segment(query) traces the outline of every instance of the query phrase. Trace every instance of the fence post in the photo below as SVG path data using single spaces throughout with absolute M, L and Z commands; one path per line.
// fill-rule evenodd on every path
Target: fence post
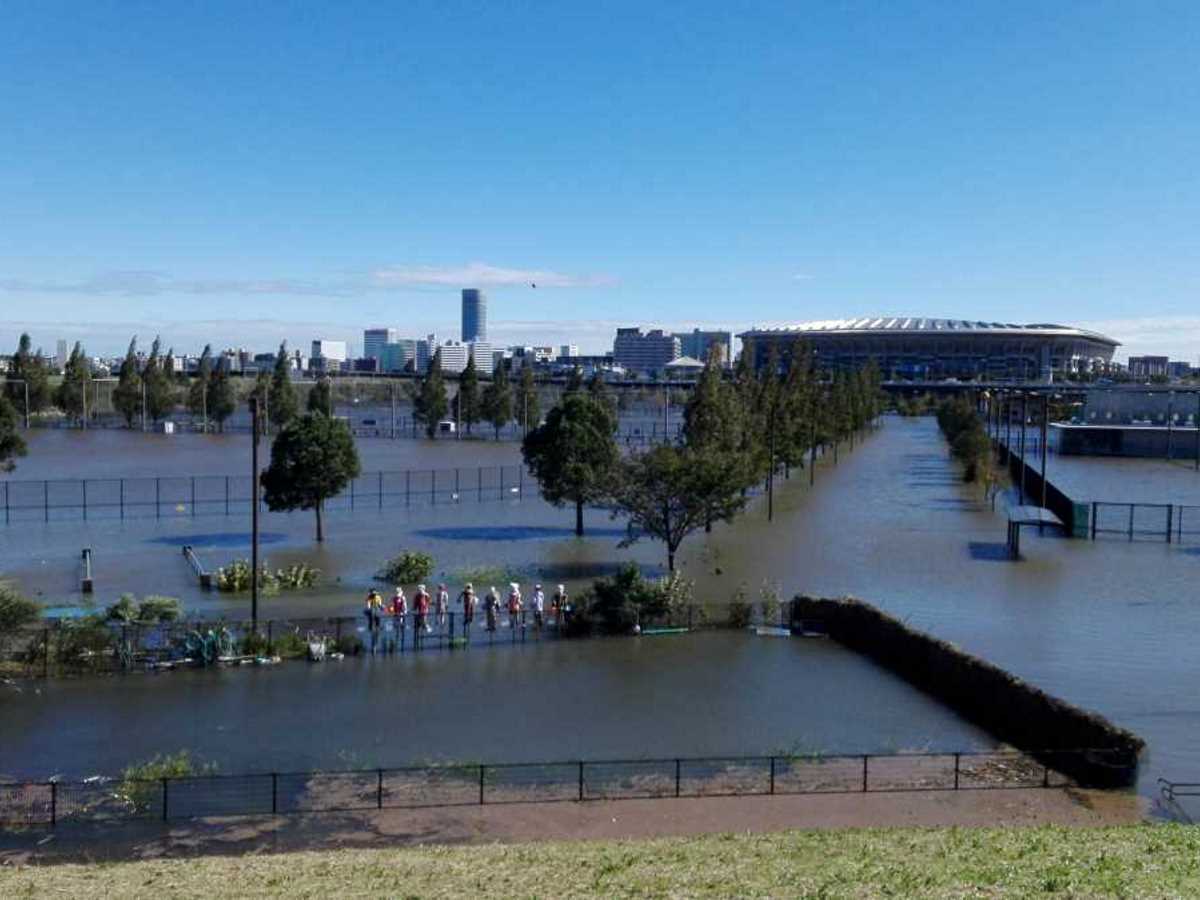
M 56 827 L 57 819 L 57 781 L 50 781 L 51 795 L 51 801 L 50 824 L 52 828 Z
M 770 796 L 775 794 L 776 766 L 776 758 L 772 755 L 770 758 L 770 769 L 769 792 Z
M 681 760 L 677 757 L 675 760 L 675 797 L 679 798 L 681 794 Z
M 1174 528 L 1174 505 L 1167 505 L 1167 519 L 1166 542 L 1171 544 L 1173 537 L 1172 533 Z
M 480 764 L 479 769 L 479 803 L 481 806 L 485 804 L 485 770 L 486 766 Z
M 191 514 L 194 518 L 196 514 L 196 480 L 195 476 L 191 476 Z
M 519 499 L 523 499 L 523 481 L 524 465 L 518 465 L 518 495 Z
M 168 778 L 164 777 L 160 780 L 162 781 L 162 821 L 165 822 L 168 820 Z
M 955 762 L 954 773 L 954 790 L 959 790 L 960 774 L 960 766 L 961 754 L 956 752 L 954 755 Z
M 271 773 L 272 787 L 272 803 L 271 813 L 273 816 L 278 814 L 278 773 Z
M 580 761 L 578 764 L 578 801 L 584 801 L 584 762 Z
M 87 479 L 81 479 L 82 493 L 82 507 L 83 517 L 86 522 L 87 519 L 88 510 L 87 497 Z
M 382 810 L 383 808 L 383 769 L 377 769 L 377 809 Z
M 1093 541 L 1096 539 L 1097 529 L 1098 503 L 1094 501 L 1092 503 L 1091 532 L 1091 538 Z
M 483 478 L 482 475 L 483 467 L 479 465 L 478 472 L 477 501 L 482 501 Z M 6 494 L 6 510 L 7 508 L 7 492 Z
M 49 627 L 44 627 L 43 632 L 43 677 L 48 679 L 49 649 Z
M 1135 504 L 1131 503 L 1129 506 L 1129 514 L 1128 537 L 1130 542 L 1133 542 L 1134 531 L 1135 509 Z
M 355 504 L 355 479 L 352 478 L 350 481 L 350 507 L 353 511 Z
M 864 793 L 868 791 L 868 764 L 869 756 L 864 754 L 863 760 L 862 783 L 862 790 Z
M 48 495 L 48 480 L 44 480 L 44 513 L 45 521 L 48 521 L 48 512 L 49 508 Z
M 406 506 L 410 504 L 411 496 L 411 470 L 405 470 L 405 494 Z
M 384 474 L 381 469 L 378 474 L 378 494 L 379 500 L 378 505 L 379 509 L 383 509 L 384 485 Z
M 225 514 L 228 516 L 230 512 L 230 479 L 228 475 L 225 478 L 224 492 L 225 496 Z
M 460 488 L 460 471 L 459 467 L 455 467 L 455 476 L 454 498 L 457 503 L 459 498 Z
M 436 469 L 431 469 L 431 503 L 435 505 L 436 503 Z

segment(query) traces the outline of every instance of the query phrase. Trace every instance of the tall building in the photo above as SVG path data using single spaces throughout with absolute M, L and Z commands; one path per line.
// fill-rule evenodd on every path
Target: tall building
M 346 341 L 318 339 L 312 341 L 311 349 L 310 368 L 315 373 L 322 374 L 338 372 L 345 368 L 348 356 Z
M 1163 377 L 1168 375 L 1169 361 L 1168 356 L 1130 356 L 1128 362 L 1128 370 L 1130 375 L 1135 378 Z
M 570 344 L 564 344 L 559 346 L 559 358 L 571 358 L 578 357 L 580 354 L 578 345 Z
M 422 374 L 426 372 L 437 348 L 436 334 L 429 334 L 426 339 L 416 341 L 416 359 L 415 368 L 417 373 Z
M 628 371 L 646 373 L 661 372 L 666 364 L 681 356 L 680 339 L 659 329 L 643 333 L 639 327 L 618 328 L 614 342 L 613 357 L 615 363 Z
M 363 357 L 382 361 L 383 349 L 385 345 L 395 343 L 399 340 L 398 330 L 394 328 L 373 328 L 364 330 L 363 351 Z
M 382 347 L 378 358 L 380 362 L 380 370 L 385 373 L 397 373 L 405 371 L 411 361 L 416 366 L 417 350 L 417 341 L 412 339 L 398 339 L 387 343 Z
M 691 357 L 702 362 L 707 362 L 710 351 L 715 347 L 719 353 L 722 364 L 726 367 L 731 367 L 733 356 L 732 350 L 733 344 L 733 336 L 731 331 L 706 331 L 694 328 L 691 333 L 679 334 L 682 355 Z
M 487 297 L 480 289 L 463 289 L 461 293 L 462 301 L 462 329 L 461 339 L 463 343 L 468 343 L 487 340 Z
M 64 339 L 58 339 L 57 341 L 55 362 L 59 370 L 64 370 L 69 357 L 68 342 Z
M 495 363 L 495 355 L 491 344 L 483 341 L 476 341 L 469 345 L 471 355 L 474 359 L 476 369 L 481 376 L 489 376 L 493 374 Z

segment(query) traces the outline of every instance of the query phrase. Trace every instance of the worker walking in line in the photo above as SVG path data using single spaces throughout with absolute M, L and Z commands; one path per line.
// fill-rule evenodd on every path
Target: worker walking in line
M 514 630 L 518 628 L 522 604 L 522 597 L 518 583 L 511 583 L 507 606 L 508 610 L 510 627 Z
M 439 629 L 444 632 L 446 628 L 447 615 L 449 604 L 449 594 L 445 583 L 439 584 L 435 600 L 435 610 Z
M 555 593 L 552 599 L 552 610 L 555 627 L 561 629 L 564 625 L 565 610 L 568 600 L 567 590 L 563 584 L 559 584 Z
M 489 632 L 495 632 L 497 627 L 497 622 L 500 604 L 500 600 L 498 592 L 495 586 L 492 586 L 485 598 L 485 605 L 486 627 Z
M 376 590 L 372 589 L 365 598 L 365 605 L 364 614 L 367 620 L 367 626 L 370 637 L 371 653 L 375 652 L 380 627 L 383 602 L 380 594 Z
M 545 598 L 541 583 L 535 585 L 533 593 L 531 597 L 530 604 L 534 620 L 535 630 L 540 633 L 544 624 L 544 610 Z
M 415 616 L 415 621 L 414 628 L 416 632 L 423 631 L 427 633 L 431 631 L 428 621 L 428 616 L 430 608 L 430 596 L 424 584 L 419 584 L 417 590 L 417 592 L 414 598 Z
M 463 631 L 464 635 L 469 633 L 474 617 L 477 601 L 472 584 L 467 583 L 460 595 L 460 600 L 462 608 L 463 624 Z

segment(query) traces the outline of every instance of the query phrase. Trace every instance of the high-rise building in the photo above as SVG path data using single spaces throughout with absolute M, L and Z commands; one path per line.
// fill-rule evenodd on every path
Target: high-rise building
M 57 367 L 61 370 L 65 370 L 66 364 L 69 358 L 68 343 L 65 339 L 57 339 L 56 356 L 55 360 Z
M 733 342 L 732 332 L 726 331 L 706 331 L 694 328 L 691 333 L 679 334 L 682 355 L 694 358 L 702 362 L 707 362 L 710 351 L 715 347 L 720 355 L 722 365 L 729 368 L 732 364 L 733 356 L 732 350 Z
M 618 328 L 614 344 L 613 357 L 616 364 L 630 372 L 661 372 L 664 366 L 681 355 L 680 338 L 658 329 L 643 333 L 639 327 Z
M 313 372 L 321 374 L 337 372 L 345 368 L 348 357 L 346 341 L 318 339 L 312 341 L 310 367 Z
M 462 331 L 461 338 L 463 343 L 487 340 L 487 301 L 486 296 L 480 289 L 463 289 L 461 293 L 462 301 Z
M 373 328 L 364 330 L 363 357 L 376 359 L 382 361 L 383 349 L 385 345 L 395 343 L 399 340 L 398 330 L 394 328 Z
M 380 352 L 379 358 L 381 371 L 385 373 L 396 373 L 405 371 L 411 361 L 415 367 L 417 355 L 417 341 L 412 339 L 399 339 L 385 344 Z
M 494 373 L 495 357 L 491 343 L 481 341 L 477 341 L 470 344 L 470 354 L 474 359 L 476 369 L 481 376 L 490 376 Z

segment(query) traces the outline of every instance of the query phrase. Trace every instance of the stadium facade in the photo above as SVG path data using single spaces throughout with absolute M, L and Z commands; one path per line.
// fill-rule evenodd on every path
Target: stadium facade
M 1103 334 L 1055 324 L 1022 324 L 914 317 L 880 317 L 807 322 L 778 328 L 752 329 L 740 335 L 744 352 L 757 368 L 765 366 L 774 347 L 786 361 L 795 342 L 802 341 L 809 347 L 818 366 L 829 369 L 855 369 L 874 359 L 885 379 L 931 381 L 954 378 L 962 380 L 1051 381 L 1056 376 L 1106 370 L 1119 343 Z

